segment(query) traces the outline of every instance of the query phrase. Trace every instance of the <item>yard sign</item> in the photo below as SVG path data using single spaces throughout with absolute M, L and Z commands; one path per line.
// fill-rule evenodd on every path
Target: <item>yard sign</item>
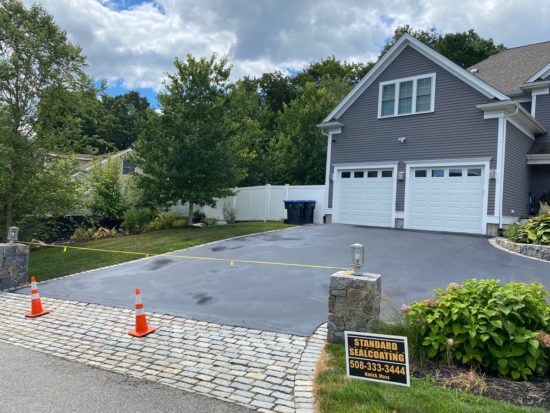
M 407 337 L 356 332 L 351 332 L 345 331 L 346 358 L 347 372 L 348 377 L 372 381 L 406 386 L 410 386 L 410 375 L 408 353 Z

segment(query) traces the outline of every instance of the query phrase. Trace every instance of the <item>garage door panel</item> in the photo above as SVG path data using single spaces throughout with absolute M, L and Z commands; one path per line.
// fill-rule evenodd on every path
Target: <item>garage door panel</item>
M 476 173 L 480 172 L 480 176 L 468 176 L 468 168 L 458 166 L 456 167 L 436 168 L 424 167 L 411 170 L 409 195 L 410 199 L 409 228 L 461 232 L 469 232 L 480 233 L 483 213 L 483 197 L 484 167 L 474 167 Z M 425 170 L 426 174 L 421 173 L 415 174 L 416 170 Z M 463 176 L 450 176 L 454 174 Z
M 366 225 L 390 227 L 391 223 L 393 207 L 393 199 L 394 177 L 382 177 L 382 170 L 366 170 L 360 170 L 352 171 L 350 176 L 359 176 L 357 178 L 349 179 L 339 179 L 337 193 L 338 205 L 337 220 L 341 223 L 361 225 Z

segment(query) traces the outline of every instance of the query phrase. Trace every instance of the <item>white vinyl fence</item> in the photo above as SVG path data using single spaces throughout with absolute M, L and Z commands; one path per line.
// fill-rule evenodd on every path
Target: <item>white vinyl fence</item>
M 241 221 L 260 220 L 281 220 L 286 218 L 286 211 L 284 205 L 284 200 L 309 200 L 316 201 L 314 216 L 314 223 L 323 223 L 323 217 L 325 192 L 324 185 L 306 185 L 302 186 L 280 185 L 280 186 L 268 184 L 264 186 L 243 187 L 235 189 L 236 196 L 218 199 L 214 208 L 210 207 L 203 207 L 199 209 L 209 217 L 216 217 L 223 220 L 222 210 L 225 203 L 236 209 L 237 215 L 237 220 Z M 187 205 L 183 206 L 178 206 L 174 208 L 178 213 L 187 214 Z

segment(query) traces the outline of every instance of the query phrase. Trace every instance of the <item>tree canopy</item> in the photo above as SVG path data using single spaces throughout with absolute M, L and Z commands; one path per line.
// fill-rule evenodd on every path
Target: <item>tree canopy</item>
M 70 192 L 68 179 L 71 175 L 65 175 L 64 162 L 56 159 L 46 162 L 47 154 L 54 146 L 54 140 L 50 134 L 40 134 L 36 127 L 39 113 L 39 103 L 41 98 L 52 91 L 62 88 L 73 90 L 83 90 L 86 86 L 84 73 L 85 61 L 79 48 L 68 41 L 66 33 L 57 26 L 52 17 L 40 5 L 34 5 L 27 9 L 18 0 L 1 0 L 0 5 L 0 106 L 2 129 L 0 136 L 0 204 L 2 208 L 1 222 L 7 227 L 16 220 L 28 214 L 35 213 L 43 204 L 43 199 L 52 192 L 49 188 L 64 187 Z M 75 206 L 70 204 L 70 197 L 57 197 L 61 203 L 54 208 L 57 212 L 66 211 Z
M 196 59 L 190 55 L 183 61 L 178 59 L 174 61 L 176 72 L 168 75 L 164 91 L 159 94 L 158 98 L 163 107 L 162 116 L 152 119 L 136 143 L 135 148 L 136 153 L 135 162 L 143 171 L 137 178 L 152 199 L 162 206 L 169 206 L 178 202 L 190 204 L 190 213 L 194 204 L 206 205 L 214 203 L 214 198 L 228 195 L 235 184 L 236 171 L 233 152 L 230 147 L 225 105 L 227 100 L 228 79 L 230 74 L 227 58 L 217 59 L 215 55 L 208 59 L 204 58 Z

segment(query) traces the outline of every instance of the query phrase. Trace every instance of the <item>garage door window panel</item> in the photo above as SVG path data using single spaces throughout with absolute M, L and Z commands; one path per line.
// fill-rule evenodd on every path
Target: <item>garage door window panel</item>
M 352 177 L 351 176 L 351 172 L 342 172 L 341 175 L 342 178 L 345 179 Z
M 354 178 L 363 178 L 364 176 L 364 172 L 362 171 L 355 171 L 354 174 Z
M 462 177 L 463 172 L 462 169 L 450 169 L 449 172 L 449 177 Z
M 434 177 L 444 177 L 445 174 L 443 173 L 446 172 L 442 169 L 433 169 L 431 172 L 431 176 Z
M 479 168 L 475 168 L 473 169 L 468 169 L 468 171 L 467 175 L 470 177 L 480 177 L 481 175 L 481 169 Z
M 378 176 L 378 171 L 368 171 L 368 173 L 367 177 L 370 178 L 377 178 Z

